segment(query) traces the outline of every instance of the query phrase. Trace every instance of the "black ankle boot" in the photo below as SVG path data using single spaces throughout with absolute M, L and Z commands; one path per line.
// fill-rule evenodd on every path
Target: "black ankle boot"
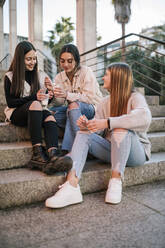
M 58 148 L 55 148 L 51 149 L 48 153 L 49 157 L 49 161 L 53 162 L 53 161 L 57 160 L 57 159 L 60 155 L 61 153 L 59 149 Z
M 53 165 L 55 170 L 57 171 L 55 172 L 67 172 L 72 168 L 73 162 L 72 158 L 71 157 L 66 155 L 66 156 L 59 157 L 56 161 L 54 161 Z
M 33 152 L 31 160 L 28 162 L 27 167 L 31 169 L 37 169 L 42 170 L 43 166 L 47 163 L 48 159 L 47 154 L 46 156 L 46 151 L 43 146 L 39 145 L 35 146 L 33 146 Z
M 62 157 L 58 157 L 52 161 L 50 161 L 43 167 L 42 171 L 47 174 L 50 175 L 52 175 L 58 172 L 68 172 L 72 167 L 73 162 L 71 158 L 68 156 L 64 156 Z
M 51 175 L 55 173 L 53 164 L 55 164 L 53 163 L 57 160 L 61 153 L 59 149 L 58 148 L 55 148 L 51 149 L 48 153 L 49 157 L 48 161 L 44 166 L 42 169 L 43 172 L 49 175 Z
M 62 157 L 69 153 L 69 151 L 67 150 L 61 150 L 60 158 L 61 157 Z

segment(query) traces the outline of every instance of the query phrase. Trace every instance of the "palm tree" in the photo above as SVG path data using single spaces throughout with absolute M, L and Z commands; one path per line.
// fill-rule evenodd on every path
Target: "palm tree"
M 114 5 L 115 11 L 115 18 L 119 24 L 120 23 L 122 26 L 122 36 L 125 36 L 125 24 L 129 22 L 130 17 L 131 13 L 131 7 L 130 9 L 131 0 L 112 0 L 112 4 Z M 125 60 L 125 39 L 122 39 L 122 60 L 126 61 Z

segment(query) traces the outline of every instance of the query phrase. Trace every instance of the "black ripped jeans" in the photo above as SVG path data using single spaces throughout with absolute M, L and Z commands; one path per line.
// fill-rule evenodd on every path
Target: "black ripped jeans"
M 52 147 L 58 147 L 58 130 L 56 122 L 51 120 L 52 121 L 44 121 L 47 117 L 53 115 L 47 110 L 29 110 L 30 106 L 33 102 L 34 101 L 29 101 L 29 102 L 15 109 L 12 114 L 10 119 L 12 124 L 16 126 L 25 127 L 27 126 L 30 133 L 31 141 L 33 146 L 34 145 L 40 143 L 42 143 L 42 128 L 44 129 L 44 133 L 45 141 L 47 149 L 51 148 Z

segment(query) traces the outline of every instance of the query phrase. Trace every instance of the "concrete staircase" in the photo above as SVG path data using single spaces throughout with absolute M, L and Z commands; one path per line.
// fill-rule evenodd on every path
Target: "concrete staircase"
M 30 158 L 32 148 L 29 139 L 29 135 L 26 128 L 19 128 L 4 122 L 4 116 L 1 111 L 0 120 L 0 177 L 0 209 L 4 208 L 16 206 L 24 204 L 28 204 L 40 201 L 44 201 L 47 197 L 51 196 L 57 189 L 59 184 L 62 184 L 65 180 L 65 175 L 61 173 L 52 176 L 48 176 L 41 172 L 28 170 L 25 165 Z M 165 106 L 159 106 L 159 99 L 157 96 L 147 97 L 153 117 L 148 136 L 152 144 L 152 158 L 144 166 L 133 168 L 126 168 L 124 186 L 127 186 L 141 184 L 157 180 L 165 179 Z M 86 164 L 80 183 L 83 194 L 84 193 L 94 192 L 106 189 L 111 171 L 108 165 L 96 160 L 89 160 Z M 3 93 L 1 93 L 0 102 L 1 109 L 0 110 L 3 111 L 5 104 Z M 3 90 L 2 84 L 0 84 L 1 89 L 0 92 L 4 91 Z

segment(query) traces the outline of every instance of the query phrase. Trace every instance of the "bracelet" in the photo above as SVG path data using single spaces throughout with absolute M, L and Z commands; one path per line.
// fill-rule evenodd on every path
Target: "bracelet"
M 110 119 L 109 118 L 107 119 L 108 129 L 110 129 Z

